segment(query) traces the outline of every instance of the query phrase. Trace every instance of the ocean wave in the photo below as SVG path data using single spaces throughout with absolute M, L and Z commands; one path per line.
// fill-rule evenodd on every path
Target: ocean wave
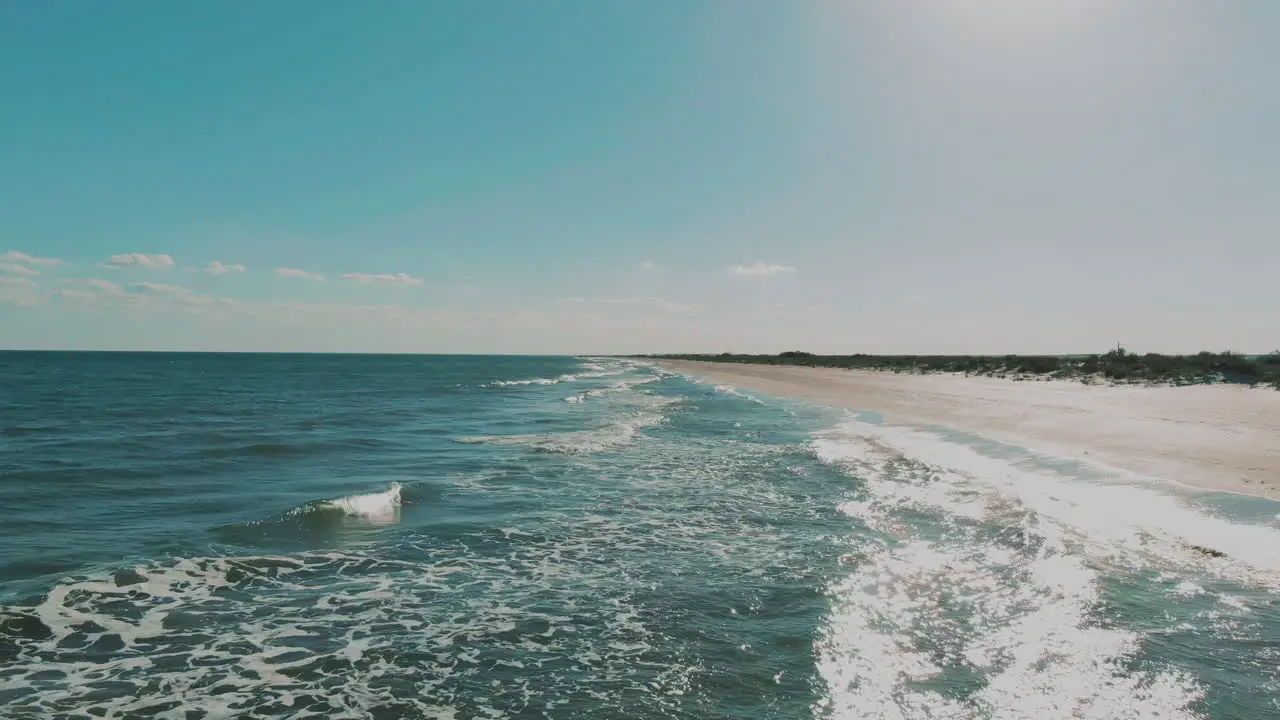
M 556 432 L 456 437 L 455 442 L 463 444 L 477 444 L 524 447 L 534 452 L 568 455 L 586 455 L 622 449 L 630 445 L 643 434 L 643 430 L 667 423 L 667 409 L 684 401 L 683 397 L 664 396 L 646 392 L 633 392 L 620 401 L 621 408 L 630 408 L 620 412 L 613 406 L 617 413 L 607 425 L 591 429 Z M 654 379 L 644 378 L 620 381 L 608 387 L 590 389 L 563 399 L 567 402 L 581 404 L 592 398 L 620 392 L 634 391 L 636 386 L 646 384 Z
M 761 405 L 766 405 L 766 403 L 755 396 L 738 390 L 736 387 L 722 384 L 714 386 L 714 390 L 721 393 L 736 396 Z
M 484 387 L 498 388 L 505 387 L 533 385 L 552 385 L 567 382 L 571 382 L 577 379 L 576 375 L 567 374 L 551 378 L 535 378 L 516 380 L 499 380 L 488 383 Z
M 639 587 L 633 577 L 654 561 L 665 573 L 668 561 L 651 555 L 653 525 L 639 527 L 612 515 L 590 512 L 546 517 L 541 525 L 479 529 L 460 542 L 441 542 L 430 533 L 402 538 L 393 547 L 371 546 L 360 550 L 178 558 L 67 578 L 23 606 L 0 607 L 1 715 L 17 718 L 128 717 L 185 717 L 193 710 L 210 717 L 478 717 L 500 712 L 518 716 L 522 708 L 590 704 L 609 717 L 676 715 L 698 667 L 678 653 L 686 634 L 665 637 L 634 596 Z M 395 489 L 345 496 L 299 507 L 298 517 L 347 513 L 363 516 L 393 503 Z M 712 512 L 696 519 L 665 514 L 652 514 L 651 522 L 675 523 L 660 541 L 689 546 L 709 530 L 692 528 L 690 522 L 716 522 Z M 515 484 L 506 491 L 524 498 L 529 488 Z
M 849 464 L 857 471 L 875 474 L 875 451 L 909 459 L 926 468 L 935 482 L 927 488 L 899 492 L 920 493 L 912 500 L 949 512 L 984 512 L 982 505 L 1013 505 L 1033 514 L 1056 533 L 1130 569 L 1161 569 L 1172 563 L 1205 571 L 1226 579 L 1280 589 L 1280 556 L 1271 550 L 1280 546 L 1280 528 L 1236 522 L 1218 517 L 1148 483 L 1088 481 L 1019 462 L 984 455 L 972 447 L 920 430 L 850 421 L 814 439 L 813 445 L 820 459 Z
M 666 417 L 659 413 L 647 412 L 636 412 L 603 428 L 587 430 L 546 433 L 463 437 L 457 438 L 456 443 L 471 444 L 505 445 L 524 447 L 536 452 L 571 455 L 585 455 L 621 449 L 630 445 L 642 434 L 644 429 L 666 423 Z
M 44 434 L 53 434 L 58 432 L 61 428 L 57 426 L 49 425 L 44 425 L 30 424 L 28 425 L 17 425 L 0 428 L 0 435 L 9 436 L 33 435 Z
M 581 404 L 592 398 L 598 398 L 608 396 L 613 394 L 634 391 L 641 386 L 650 384 L 662 380 L 663 376 L 650 376 L 644 378 L 620 380 L 604 387 L 599 387 L 579 392 L 564 398 L 566 402 Z
M 394 524 L 401 519 L 404 490 L 400 483 L 392 483 L 389 488 L 379 491 L 311 502 L 292 509 L 283 514 L 279 520 L 271 522 L 303 521 L 322 525 L 329 521 L 353 520 L 371 525 Z M 255 522 L 248 525 L 259 526 L 265 523 Z
M 927 432 L 851 421 L 816 435 L 810 444 L 818 458 L 865 482 L 864 491 L 840 504 L 841 511 L 871 531 L 846 556 L 854 574 L 830 586 L 832 609 L 816 650 L 827 693 L 817 708 L 821 717 L 952 718 L 1193 718 L 1206 689 L 1190 675 L 1174 668 L 1145 666 L 1141 661 L 1144 633 L 1100 623 L 1103 569 L 1124 574 L 1163 568 L 1170 572 L 1169 593 L 1185 597 L 1203 591 L 1189 578 L 1207 575 L 1273 589 L 1280 560 L 1269 549 L 1280 545 L 1280 535 L 1270 528 L 1232 523 L 1206 514 L 1152 488 L 1092 483 L 982 455 L 972 448 Z M 927 688 L 947 677 L 984 676 L 984 686 L 964 701 Z M 1187 549 L 1197 544 L 1224 550 L 1224 558 Z
M 401 522 L 408 489 L 396 482 L 384 490 L 310 502 L 291 509 L 273 518 L 229 525 L 217 528 L 213 532 L 223 542 L 237 547 L 288 546 L 314 547 L 318 544 L 325 545 L 350 533 Z
M 302 457 L 310 455 L 377 446 L 381 442 L 371 439 L 350 439 L 338 442 L 272 442 L 210 447 L 200 451 L 200 457 L 212 459 L 259 458 L 265 459 L 274 458 Z
M 539 385 L 552 385 L 576 382 L 581 380 L 621 374 L 621 371 L 615 372 L 594 372 L 589 371 L 576 373 L 568 373 L 548 378 L 534 378 L 514 380 L 499 380 L 488 383 L 485 387 L 499 388 L 504 387 Z
M 622 375 L 642 367 L 632 362 L 622 361 L 598 361 L 585 363 L 580 370 L 551 377 L 544 377 L 507 380 L 496 380 L 486 384 L 482 387 L 496 388 L 527 386 L 552 385 Z
M 516 706 L 528 679 L 525 663 L 562 662 L 566 655 L 595 670 L 600 680 L 644 656 L 646 633 L 625 606 L 612 605 L 597 613 L 579 609 L 553 610 L 555 597 L 532 572 L 542 556 L 487 559 L 455 558 L 425 565 L 356 553 L 336 552 L 289 556 L 196 557 L 63 581 L 31 608 L 0 614 L 0 644 L 17 648 L 5 657 L 5 717 L 187 717 L 193 709 L 211 717 L 319 717 L 328 718 L 473 716 L 489 700 Z M 477 595 L 463 611 L 438 599 L 458 590 L 469 576 L 504 586 L 502 593 Z M 579 622 L 601 629 L 598 640 L 585 641 L 569 628 Z M 609 591 L 593 582 L 565 598 Z M 544 677 L 539 689 L 552 698 L 560 681 Z M 489 678 L 504 679 L 505 688 L 490 687 Z M 385 662 L 390 654 L 411 662 Z
M 958 718 L 973 720 L 991 718 L 1108 719 L 1116 717 L 1190 719 L 1198 717 L 1192 708 L 1204 691 L 1188 674 L 1174 670 L 1135 670 L 1132 665 L 1143 638 L 1136 632 L 1098 626 L 1093 615 L 1100 599 L 1096 575 L 1079 559 L 1056 547 L 1035 551 L 1004 548 L 977 540 L 957 543 L 954 537 L 945 543 L 913 538 L 861 560 L 857 572 L 830 588 L 833 609 L 816 647 L 819 671 L 829 690 L 819 707 L 821 717 Z M 984 686 L 964 701 L 926 688 L 934 681 L 972 673 L 985 676 Z
M 342 512 L 345 516 L 354 517 L 375 524 L 387 524 L 399 521 L 402 505 L 402 486 L 398 483 L 393 483 L 391 487 L 384 491 L 343 497 L 323 502 L 314 507 L 318 510 L 332 509 Z

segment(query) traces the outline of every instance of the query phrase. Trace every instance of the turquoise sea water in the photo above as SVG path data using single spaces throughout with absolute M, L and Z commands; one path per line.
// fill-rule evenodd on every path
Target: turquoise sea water
M 1094 472 L 940 429 L 887 428 L 869 416 L 708 386 L 632 361 L 583 358 L 0 353 L 0 718 L 747 718 L 1275 718 L 1280 710 L 1280 505 L 1252 498 L 1179 495 L 1161 485 L 1115 482 Z

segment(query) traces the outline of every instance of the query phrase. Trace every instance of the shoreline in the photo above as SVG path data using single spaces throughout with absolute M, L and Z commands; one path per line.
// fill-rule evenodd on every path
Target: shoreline
M 1204 491 L 1226 492 L 1280 500 L 1280 393 L 1241 385 L 1142 386 L 1138 385 L 1089 385 L 1069 380 L 1021 381 L 940 373 L 907 374 L 882 371 L 658 359 L 660 366 L 719 384 L 846 409 L 881 413 L 887 425 L 938 425 L 1049 455 L 1072 459 Z
M 730 364 L 789 366 L 918 374 L 936 373 L 1018 380 L 1071 380 L 1088 384 L 1134 384 L 1148 386 L 1180 386 L 1210 384 L 1229 384 L 1270 387 L 1280 391 L 1280 351 L 1265 355 L 1202 352 L 1191 355 L 1137 354 L 1118 348 L 1101 355 L 1018 356 L 964 355 L 816 355 L 795 350 L 775 355 L 706 354 L 638 356 L 652 360 L 697 361 Z

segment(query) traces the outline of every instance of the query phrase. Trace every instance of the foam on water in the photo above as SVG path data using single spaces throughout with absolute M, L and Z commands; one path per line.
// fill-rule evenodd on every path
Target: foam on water
M 536 451 L 556 454 L 581 455 L 620 449 L 629 445 L 642 435 L 644 429 L 662 424 L 667 420 L 662 413 L 637 411 L 613 422 L 602 428 L 590 430 L 546 433 L 464 437 L 456 438 L 457 442 L 467 444 L 481 444 L 504 445 L 527 447 Z
M 181 538 L 9 587 L 0 611 L 0 716 L 16 720 L 149 717 L 195 720 L 226 718 L 676 717 L 961 719 L 1268 718 L 1279 685 L 1277 527 L 1234 522 L 1146 484 L 1093 483 L 1052 469 L 1026 454 L 994 457 L 942 434 L 851 421 L 808 435 L 831 420 L 830 411 L 774 399 L 766 405 L 731 388 L 693 388 L 643 363 L 581 357 L 564 360 L 342 360 L 267 404 L 282 370 L 272 370 L 234 414 L 244 437 L 218 437 L 219 446 L 241 447 L 289 422 L 338 450 L 322 457 L 273 453 L 200 460 L 199 472 L 244 472 L 239 485 L 190 496 L 208 514 Z M 275 517 L 257 508 L 281 497 L 329 497 Z M 298 399 L 338 383 L 299 414 Z M 481 383 L 512 377 L 508 393 Z M 264 474 L 279 486 L 259 495 Z M 236 365 L 224 377 L 252 377 Z M 392 478 L 423 478 L 401 488 Z
M 805 524 L 822 509 L 822 497 L 788 494 L 780 468 L 798 459 L 775 447 L 688 446 L 675 441 L 647 460 L 597 455 L 564 482 L 504 482 L 500 475 L 462 480 L 444 499 L 482 496 L 488 509 L 519 502 L 556 511 L 506 515 L 499 525 L 478 525 L 456 535 L 399 534 L 394 544 L 292 554 L 181 558 L 68 577 L 33 602 L 0 611 L 0 714 L 12 718 L 153 717 L 168 719 L 284 716 L 309 718 L 576 716 L 583 706 L 601 718 L 707 716 L 699 703 L 720 682 L 704 648 L 733 647 L 735 662 L 769 680 L 765 709 L 805 699 L 807 652 L 794 642 L 794 602 L 811 600 L 812 541 Z M 339 498 L 328 505 L 364 517 L 393 504 L 393 490 Z
M 574 380 L 577 376 L 568 375 L 564 375 L 556 378 L 534 378 L 518 380 L 496 381 L 490 383 L 485 387 L 506 387 L 528 385 L 551 385 Z
M 458 443 L 519 446 L 546 453 L 572 455 L 584 455 L 621 449 L 628 446 L 641 436 L 645 429 L 664 424 L 667 420 L 667 409 L 681 402 L 682 398 L 656 395 L 641 391 L 642 386 L 661 380 L 663 376 L 635 377 L 619 380 L 607 386 L 594 388 L 563 398 L 567 402 L 580 405 L 592 398 L 616 398 L 616 404 L 606 416 L 607 424 L 598 428 L 557 432 L 502 435 L 468 436 L 456 438 Z
M 1134 568 L 1162 567 L 1170 561 L 1241 581 L 1280 588 L 1280 555 L 1272 550 L 1280 545 L 1280 528 L 1229 521 L 1191 504 L 1190 499 L 1163 491 L 1151 484 L 1092 482 L 982 454 L 970 446 L 947 440 L 934 433 L 903 427 L 874 425 L 852 420 L 815 440 L 818 454 L 827 459 L 841 460 L 843 442 L 874 443 L 887 450 L 927 465 L 938 486 L 928 491 L 936 505 L 950 504 L 963 494 L 965 506 L 989 502 L 1014 502 L 1050 525 L 1053 531 L 1090 546 L 1092 551 Z M 1224 553 L 1226 557 L 1215 557 L 1195 548 L 1205 548 Z
M 1144 662 L 1144 634 L 1106 621 L 1101 613 L 1103 571 L 1166 568 L 1174 595 L 1192 597 L 1204 591 L 1189 576 L 1208 575 L 1274 591 L 1280 560 L 1272 550 L 1280 539 L 1274 529 L 1233 523 L 1211 515 L 1150 487 L 1100 484 L 1017 465 L 925 431 L 848 421 L 813 438 L 816 455 L 866 481 L 865 493 L 841 504 L 841 510 L 875 534 L 860 538 L 847 560 L 857 571 L 829 588 L 833 608 L 815 652 L 829 694 L 815 708 L 822 717 L 946 718 L 1195 718 L 1205 688 L 1184 670 Z M 1215 559 L 1187 548 L 1192 544 L 1221 549 L 1229 556 Z
M 757 403 L 762 405 L 767 404 L 753 395 L 741 391 L 733 386 L 721 384 L 714 387 L 715 391 L 743 398 L 752 402 Z
M 402 498 L 402 486 L 395 482 L 390 488 L 384 491 L 368 494 L 347 496 L 330 501 L 324 505 L 340 510 L 346 514 L 377 524 L 385 524 L 397 522 L 400 517 Z
M 656 375 L 644 378 L 619 380 L 608 386 L 594 388 L 578 392 L 563 399 L 567 402 L 577 404 L 584 404 L 588 399 L 605 397 L 613 394 L 631 391 L 638 387 L 662 380 L 663 376 Z
M 586 362 L 581 370 L 552 377 L 544 377 L 510 380 L 496 380 L 489 383 L 484 387 L 498 388 L 537 385 L 552 385 L 577 382 L 583 380 L 620 375 L 644 366 L 638 363 L 622 360 Z
M 391 561 L 372 555 L 332 553 L 284 557 L 192 558 L 172 565 L 137 568 L 122 580 L 103 577 L 64 582 L 27 616 L 30 637 L 0 683 L 0 692 L 14 699 L 14 708 L 41 717 L 60 717 L 74 709 L 105 717 L 147 712 L 151 717 L 186 718 L 189 710 L 203 709 L 212 717 L 288 714 L 292 717 L 366 718 L 372 708 L 430 717 L 450 716 L 460 695 L 512 699 L 527 691 L 530 677 L 519 668 L 575 655 L 602 675 L 626 675 L 627 664 L 643 665 L 647 634 L 626 605 L 575 609 L 558 582 L 548 589 L 544 569 L 582 583 L 581 591 L 603 592 L 598 579 L 583 575 L 573 563 L 545 567 L 546 554 L 515 551 L 510 558 L 482 559 L 424 548 L 420 562 Z M 473 581 L 492 587 L 459 607 L 441 601 Z M 607 628 L 585 645 L 572 628 L 583 623 Z M 554 702 L 556 679 L 543 676 L 540 683 L 544 698 Z M 555 548 L 560 557 L 572 563 L 573 546 Z M 131 693 L 104 693 L 101 689 L 134 685 Z M 667 668 L 665 675 L 676 678 L 680 668 Z

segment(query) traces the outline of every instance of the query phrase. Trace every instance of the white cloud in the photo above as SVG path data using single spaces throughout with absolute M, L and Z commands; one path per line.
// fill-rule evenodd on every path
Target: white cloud
M 223 297 L 212 298 L 216 304 L 241 311 L 249 311 L 250 307 L 248 304 L 238 299 Z
M 129 287 L 143 291 L 161 294 L 181 294 L 191 292 L 185 288 L 176 285 L 148 282 L 137 282 L 131 283 Z
M 646 296 L 639 297 L 599 298 L 571 297 L 560 298 L 557 302 L 563 304 L 597 305 L 616 306 L 651 307 L 670 312 L 685 312 L 700 309 L 700 305 L 689 305 L 673 302 L 660 297 Z
M 121 286 L 109 280 L 94 278 L 82 278 L 80 279 L 65 279 L 60 282 L 65 283 L 83 285 L 94 288 L 102 293 L 111 294 L 119 294 L 123 292 Z
M 164 270 L 173 266 L 174 262 L 170 255 L 163 254 L 126 253 L 112 256 L 106 263 L 100 263 L 100 267 L 111 269 L 119 269 L 131 267 L 140 267 L 155 270 Z
M 130 284 L 130 288 L 142 293 L 190 305 L 205 305 L 213 303 L 214 299 L 210 297 L 198 295 L 186 288 L 174 285 L 148 282 L 139 282 Z
M 0 274 L 10 275 L 24 277 L 39 276 L 41 273 L 37 270 L 21 265 L 13 263 L 0 263 Z
M 240 273 L 245 272 L 246 268 L 243 264 L 225 264 L 219 261 L 213 261 L 208 264 L 204 270 L 206 274 L 216 275 Z
M 310 272 L 305 270 L 293 268 L 277 268 L 273 271 L 277 276 L 296 278 L 302 278 L 316 280 L 325 280 L 324 274 Z
M 770 263 L 758 262 L 752 265 L 736 265 L 728 267 L 728 273 L 732 275 L 748 277 L 764 277 L 775 276 L 785 274 L 793 274 L 797 272 L 796 267 Z
M 81 286 L 86 289 L 73 288 L 56 291 L 55 295 L 69 308 L 84 311 L 90 311 L 103 307 L 127 302 L 128 298 L 122 286 L 109 280 L 97 278 L 68 278 L 60 280 L 61 283 L 76 286 Z
M 640 267 L 642 270 L 649 271 L 655 270 L 658 266 L 654 261 L 650 260 L 645 260 L 640 263 Z
M 234 306 L 239 305 L 239 301 L 200 295 L 183 286 L 151 282 L 136 282 L 123 286 L 108 280 L 93 278 L 65 279 L 60 282 L 77 287 L 60 290 L 54 294 L 63 300 L 71 309 L 90 310 L 114 308 L 136 311 L 175 311 L 190 312 L 218 305 Z
M 55 267 L 61 263 L 61 260 L 54 258 L 32 256 L 28 254 L 17 251 L 10 250 L 5 255 L 0 256 L 0 260 L 19 263 L 49 267 Z
M 0 304 L 8 304 L 20 307 L 33 307 L 40 304 L 44 298 L 43 294 L 38 290 L 36 283 L 25 277 L 18 277 L 0 276 Z
M 363 285 L 388 284 L 411 285 L 422 285 L 424 280 L 402 273 L 388 274 L 346 273 L 341 277 Z
M 92 300 L 100 297 L 99 294 L 91 291 L 72 289 L 57 290 L 57 295 L 61 297 L 80 300 Z

